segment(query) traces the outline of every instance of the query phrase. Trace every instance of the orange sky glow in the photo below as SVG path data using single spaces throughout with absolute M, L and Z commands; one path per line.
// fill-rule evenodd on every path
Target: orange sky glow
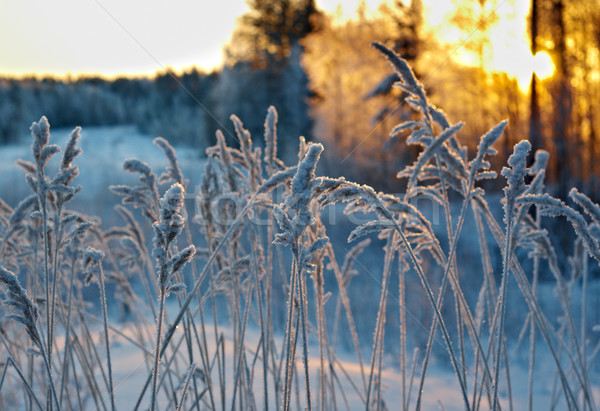
M 151 75 L 168 67 L 178 71 L 195 65 L 207 71 L 220 67 L 222 58 L 222 45 L 228 41 L 235 24 L 235 18 L 248 10 L 244 0 L 222 0 L 215 2 L 174 0 L 167 8 L 164 2 L 153 0 L 123 2 L 119 0 L 88 0 L 76 2 L 65 0 L 46 2 L 26 0 L 18 2 L 3 2 L 0 6 L 0 36 L 4 39 L 0 44 L 0 73 L 12 75 L 35 74 L 72 75 L 98 73 L 109 77 L 119 75 Z M 489 72 L 505 72 L 517 78 L 521 87 L 525 90 L 534 69 L 541 78 L 552 76 L 552 65 L 548 55 L 541 55 L 534 59 L 529 50 L 527 35 L 527 14 L 530 1 L 506 0 L 498 3 L 495 9 L 484 10 L 486 15 L 496 14 L 499 20 L 490 27 L 488 41 L 484 50 L 484 68 Z M 480 60 L 460 44 L 478 32 L 478 27 L 460 29 L 449 23 L 450 14 L 461 0 L 423 0 L 425 26 L 439 42 L 457 45 L 452 57 L 466 65 L 478 65 Z M 341 8 L 343 18 L 351 18 L 360 0 L 318 0 L 316 5 L 330 14 Z M 381 0 L 368 0 L 366 4 L 368 15 L 375 13 Z

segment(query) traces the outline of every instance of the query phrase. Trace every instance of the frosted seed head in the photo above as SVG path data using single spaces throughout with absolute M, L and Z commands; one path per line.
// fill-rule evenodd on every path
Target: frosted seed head
M 84 221 L 77 225 L 69 234 L 69 238 L 79 237 L 85 234 L 88 230 L 92 229 L 95 225 L 95 223 L 91 221 Z
M 496 143 L 502 134 L 508 122 L 504 120 L 494 127 L 483 136 L 482 136 L 478 147 L 478 151 L 475 159 L 471 163 L 470 178 L 471 182 L 486 179 L 495 178 L 496 174 L 493 172 L 489 171 L 490 163 L 484 157 L 488 155 L 495 155 L 496 151 L 492 146 Z
M 152 173 L 150 166 L 146 163 L 137 159 L 125 159 L 123 166 L 124 170 L 131 173 L 137 173 L 141 174 L 145 176 L 150 176 Z
M 328 244 L 330 240 L 327 236 L 316 238 L 307 250 L 307 254 L 311 255 L 322 249 Z
M 184 197 L 184 190 L 182 184 L 176 183 L 169 188 L 163 197 L 159 201 L 160 210 L 161 214 L 161 220 L 164 221 L 171 220 L 181 209 L 183 205 Z
M 531 167 L 530 171 L 530 175 L 534 175 L 540 172 L 541 171 L 546 170 L 548 158 L 549 158 L 549 154 L 547 151 L 543 150 L 538 150 L 535 154 L 535 159 L 534 163 Z
M 589 215 L 596 224 L 600 224 L 600 207 L 584 194 L 579 192 L 576 188 L 572 188 L 568 195 L 581 207 L 582 207 L 585 213 Z
M 437 123 L 444 129 L 445 129 L 451 126 L 450 125 L 443 110 L 439 109 L 432 105 L 428 105 L 428 110 L 433 120 Z
M 84 255 L 84 265 L 86 268 L 94 264 L 99 264 L 104 257 L 104 253 L 100 250 L 90 247 L 89 247 L 85 250 Z
M 340 202 L 346 202 L 351 201 L 357 198 L 360 194 L 356 187 L 351 186 L 349 187 L 343 187 L 337 188 L 332 191 L 327 195 L 327 193 L 321 198 L 320 202 L 322 207 Z
M 46 165 L 50 158 L 56 154 L 61 151 L 60 147 L 56 145 L 52 144 L 53 145 L 47 145 L 42 148 L 38 161 L 39 161 L 39 164 Z
M 232 161 L 230 152 L 226 144 L 225 138 L 221 130 L 217 130 L 216 133 L 217 143 L 219 150 L 220 159 L 222 163 L 229 185 L 230 191 L 234 192 L 238 192 L 238 186 L 236 178 L 236 174 L 234 169 L 232 165 Z
M 261 185 L 258 191 L 260 193 L 267 193 L 271 191 L 275 188 L 281 185 L 286 183 L 293 178 L 297 171 L 297 167 L 290 167 L 278 172 L 273 175 L 266 181 Z
M 167 254 L 171 244 L 182 230 L 185 221 L 180 211 L 183 206 L 183 198 L 184 188 L 178 183 L 174 183 L 159 201 L 160 215 L 159 221 L 153 224 L 154 235 L 153 240 L 153 255 L 156 260 L 159 285 L 163 286 L 167 286 L 168 272 L 169 266 L 171 270 L 175 264 L 179 266 L 185 262 L 185 256 L 192 257 L 195 250 L 192 245 L 183 251 L 189 254 L 178 254 L 181 261 L 178 263 L 172 259 L 170 264 L 167 260 Z
M 51 185 L 55 186 L 59 185 L 66 186 L 70 184 L 79 174 L 79 168 L 76 166 L 72 166 L 62 169 L 61 169 L 52 181 Z
M 381 52 L 388 60 L 393 66 L 400 76 L 402 80 L 407 87 L 409 92 L 417 94 L 420 87 L 412 70 L 406 61 L 398 56 L 397 54 L 380 43 L 376 42 L 372 42 L 372 46 Z
M 161 262 L 167 261 L 166 260 L 166 251 L 162 248 L 154 248 L 152 253 L 154 258 L 158 261 Z
M 27 173 L 31 174 L 35 174 L 36 172 L 36 165 L 28 161 L 20 159 L 17 159 L 15 163 Z
M 560 200 L 546 194 L 540 195 L 525 195 L 518 198 L 518 202 L 524 204 L 536 204 L 541 214 L 554 217 L 559 216 L 565 216 L 570 222 L 576 234 L 584 243 L 590 255 L 600 261 L 600 248 L 598 244 L 598 240 L 590 233 L 588 226 L 583 216 Z
M 166 291 L 166 295 L 167 297 L 170 293 L 179 294 L 184 292 L 186 288 L 185 284 L 181 283 L 176 283 L 178 284 L 174 284 L 168 287 Z
M 321 153 L 324 147 L 320 144 L 313 144 L 308 147 L 308 150 L 302 161 L 299 163 L 296 174 L 292 181 L 292 194 L 293 196 L 297 195 L 302 196 L 310 195 L 310 183 L 315 177 L 315 169 Z
M 163 151 L 168 160 L 170 165 L 167 169 L 167 172 L 162 174 L 159 178 L 159 181 L 162 183 L 170 181 L 171 179 L 183 185 L 184 183 L 183 174 L 180 169 L 175 150 L 168 142 L 167 140 L 161 137 L 158 137 L 153 140 L 153 143 Z
M 264 139 L 265 137 L 265 152 L 264 159 L 267 164 L 272 164 L 277 156 L 277 127 L 278 115 L 276 109 L 272 106 L 268 107 L 268 111 L 264 126 L 265 130 Z
M 412 130 L 418 127 L 420 128 L 424 126 L 423 123 L 415 121 L 406 121 L 404 122 L 399 124 L 395 126 L 393 130 L 390 133 L 390 137 L 394 137 L 406 130 Z
M 6 306 L 10 307 L 11 313 L 6 317 L 21 323 L 25 326 L 27 332 L 34 344 L 39 345 L 41 342 L 36 323 L 38 318 L 38 309 L 34 302 L 28 297 L 27 292 L 21 285 L 15 274 L 0 265 L 0 284 L 3 284 L 5 289 L 5 302 Z
M 193 260 L 196 250 L 194 245 L 190 245 L 176 254 L 167 262 L 167 266 L 169 267 L 172 274 L 176 273 L 178 271 L 186 264 Z
M 504 120 L 494 127 L 483 136 L 482 137 L 478 148 L 482 155 L 487 154 L 491 147 L 498 141 L 502 134 L 508 123 L 508 120 Z
M 13 210 L 4 200 L 0 199 L 0 214 L 12 214 Z
M 347 242 L 350 243 L 361 237 L 371 234 L 380 233 L 393 227 L 393 223 L 389 221 L 385 220 L 374 220 L 358 226 L 352 231 L 347 239 Z
M 314 221 L 309 205 L 313 197 L 313 187 L 312 182 L 315 177 L 315 168 L 324 147 L 320 144 L 313 144 L 308 147 L 306 154 L 299 163 L 296 173 L 292 181 L 291 188 L 291 192 L 287 197 L 285 201 L 285 208 L 296 211 L 297 215 L 294 218 L 295 230 L 295 234 L 301 234 L 305 227 L 309 225 Z
M 512 218 L 515 203 L 517 199 L 525 190 L 524 178 L 527 173 L 526 162 L 531 145 L 527 140 L 523 140 L 514 147 L 514 153 L 509 157 L 508 162 L 510 168 L 504 167 L 501 174 L 507 179 L 507 185 L 504 189 L 506 201 L 504 206 L 505 212 L 505 224 L 508 225 Z
M 508 158 L 508 164 L 514 169 L 521 169 L 525 167 L 524 165 L 526 161 L 527 156 L 531 148 L 531 144 L 527 140 L 523 140 L 515 146 L 513 154 Z
M 32 149 L 35 159 L 40 160 L 41 152 L 44 146 L 48 144 L 50 135 L 49 129 L 50 127 L 49 123 L 46 117 L 42 116 L 39 121 L 32 123 L 30 129 L 34 140 L 32 145 Z
M 292 229 L 291 221 L 290 220 L 286 213 L 281 207 L 277 205 L 273 209 L 273 214 L 275 217 L 282 230 L 287 231 L 291 231 Z
M 243 153 L 247 154 L 252 152 L 252 145 L 251 136 L 248 130 L 245 129 L 241 120 L 234 114 L 232 114 L 229 119 L 233 122 L 236 133 L 240 142 L 240 146 Z
M 70 138 L 64 151 L 60 166 L 61 170 L 64 170 L 70 168 L 73 161 L 76 157 L 82 153 L 82 149 L 76 146 L 80 137 L 81 127 L 77 127 L 70 133 Z
M 8 223 L 12 226 L 20 224 L 29 214 L 30 210 L 34 209 L 38 204 L 38 199 L 36 195 L 30 195 L 30 196 L 21 201 L 16 207 L 13 212 Z
M 298 158 L 298 162 L 300 162 L 303 160 L 306 153 L 307 148 L 307 144 L 306 140 L 304 136 L 300 136 L 299 139 L 299 145 Z
M 442 145 L 463 127 L 463 123 L 458 123 L 446 129 L 426 147 L 424 151 L 420 153 L 420 154 L 412 169 L 409 180 L 409 188 L 416 186 L 422 169 L 426 166 L 428 162 L 438 154 L 439 150 L 444 146 Z

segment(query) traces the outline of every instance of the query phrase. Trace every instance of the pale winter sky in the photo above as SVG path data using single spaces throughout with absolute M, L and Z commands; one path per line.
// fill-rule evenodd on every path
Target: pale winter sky
M 2 0 L 0 7 L 0 74 L 46 73 L 61 74 L 99 73 L 110 76 L 121 73 L 130 74 L 151 74 L 168 66 L 177 70 L 196 65 L 205 69 L 217 68 L 221 61 L 223 43 L 227 42 L 234 27 L 236 18 L 248 10 L 244 0 L 174 0 L 169 2 L 153 0 Z M 334 12 L 340 3 L 346 17 L 353 14 L 359 0 L 317 0 L 318 7 L 328 12 Z M 439 19 L 451 3 L 449 0 L 427 0 L 425 6 L 433 4 Z M 367 8 L 374 11 L 381 0 L 367 0 Z

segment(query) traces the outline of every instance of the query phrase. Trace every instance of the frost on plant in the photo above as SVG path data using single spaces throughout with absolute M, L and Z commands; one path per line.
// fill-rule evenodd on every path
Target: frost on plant
M 172 244 L 183 229 L 184 222 L 184 218 L 181 213 L 183 205 L 183 199 L 184 189 L 179 183 L 175 183 L 167 191 L 163 197 L 159 200 L 160 214 L 159 220 L 153 224 L 154 234 L 153 243 L 154 247 L 153 251 L 153 255 L 156 261 L 157 274 L 159 287 L 166 290 L 167 295 L 171 292 L 179 292 L 183 289 L 181 284 L 173 284 L 174 275 L 188 262 L 192 259 L 195 253 L 195 247 L 190 245 L 174 255 L 171 256 L 169 252 Z
M 3 291 L 5 296 L 4 303 L 12 310 L 8 317 L 22 324 L 25 328 L 34 345 L 41 346 L 41 339 L 37 328 L 38 314 L 39 316 L 37 307 L 28 295 L 26 290 L 22 287 L 15 274 L 0 266 L 0 281 L 3 285 Z
M 205 149 L 204 170 L 186 180 L 184 160 L 164 137 L 153 140 L 168 162 L 160 176 L 142 159 L 127 159 L 122 168 L 139 179 L 133 184 L 110 186 L 123 202 L 115 207 L 122 225 L 106 228 L 100 220 L 66 208 L 77 193 L 80 128 L 72 130 L 54 176 L 48 176 L 48 160 L 61 150 L 50 142 L 50 126 L 45 116 L 31 126 L 33 161 L 18 160 L 33 193 L 18 202 L 0 202 L 0 289 L 3 317 L 0 328 L 0 384 L 0 408 L 12 405 L 12 387 L 24 387 L 25 409 L 75 409 L 116 407 L 123 392 L 113 386 L 111 351 L 126 348 L 146 359 L 137 371 L 134 409 L 296 409 L 374 408 L 428 409 L 440 392 L 426 372 L 437 362 L 451 363 L 457 383 L 451 401 L 468 409 L 519 408 L 521 398 L 508 398 L 517 382 L 508 380 L 519 344 L 529 341 L 529 389 L 539 382 L 540 370 L 557 373 L 552 396 L 555 408 L 595 410 L 595 360 L 598 350 L 590 319 L 589 286 L 598 267 L 588 254 L 600 262 L 600 206 L 574 188 L 570 204 L 546 193 L 547 152 L 537 151 L 534 165 L 526 167 L 530 144 L 520 141 L 502 172 L 505 198 L 484 192 L 488 180 L 498 178 L 490 163 L 508 122 L 501 121 L 482 136 L 471 156 L 462 141 L 463 123 L 450 121 L 442 110 L 432 105 L 423 87 L 408 64 L 386 46 L 374 45 L 391 63 L 395 72 L 386 81 L 396 81 L 416 115 L 392 128 L 388 145 L 402 137 L 418 151 L 413 163 L 396 174 L 408 183 L 405 192 L 387 193 L 348 180 L 316 175 L 324 146 L 299 138 L 298 162 L 288 166 L 278 156 L 278 114 L 274 107 L 267 108 L 263 140 L 254 141 L 239 117 L 231 115 L 232 132 L 217 132 L 215 145 Z M 575 230 L 573 247 L 563 244 L 568 237 L 548 223 L 551 217 L 565 217 Z M 99 285 L 103 319 L 98 318 L 83 285 L 93 280 Z M 322 211 L 341 212 L 354 220 L 332 228 Z M 194 196 L 196 213 L 189 219 L 183 200 Z M 103 325 L 105 354 L 96 347 Z M 31 339 L 33 357 L 18 342 Z M 564 267 L 563 254 L 569 254 L 567 273 Z M 194 193 L 190 181 L 200 184 Z M 42 364 L 46 375 L 37 375 Z

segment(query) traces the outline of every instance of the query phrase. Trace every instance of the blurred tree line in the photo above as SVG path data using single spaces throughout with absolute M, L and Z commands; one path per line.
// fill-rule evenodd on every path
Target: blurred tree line
M 227 137 L 234 141 L 234 131 L 228 116 L 235 113 L 243 120 L 245 126 L 260 143 L 267 109 L 270 105 L 276 106 L 279 113 L 278 132 L 284 140 L 282 151 L 286 149 L 285 139 L 292 140 L 289 151 L 297 150 L 297 136 L 311 134 L 312 124 L 308 103 L 310 91 L 306 74 L 300 63 L 303 51 L 300 40 L 316 29 L 321 13 L 316 8 L 313 0 L 275 0 L 265 1 L 251 0 L 249 4 L 251 11 L 240 18 L 238 27 L 225 51 L 226 61 L 222 70 L 206 73 L 193 68 L 183 73 L 176 73 L 169 69 L 158 73 L 152 78 L 118 78 L 112 81 L 99 77 L 86 76 L 75 78 L 29 77 L 21 79 L 9 78 L 0 79 L 0 143 L 9 143 L 26 134 L 30 123 L 45 114 L 54 127 L 70 127 L 75 124 L 89 126 L 125 124 L 136 124 L 142 132 L 163 136 L 177 143 L 193 145 L 202 149 L 213 143 L 216 129 L 222 129 Z
M 421 0 L 396 0 L 380 7 L 380 13 L 374 18 L 366 18 L 360 9 L 355 19 L 338 24 L 330 17 L 319 32 L 311 34 L 304 42 L 306 51 L 303 59 L 314 95 L 311 103 L 316 135 L 336 148 L 337 164 L 362 170 L 358 175 L 380 180 L 414 159 L 415 153 L 398 141 L 381 151 L 393 124 L 411 115 L 403 101 L 404 95 L 391 87 L 394 75 L 377 80 L 378 76 L 390 71 L 380 57 L 368 48 L 371 41 L 380 41 L 393 48 L 408 61 L 423 82 L 431 100 L 446 111 L 451 122 L 465 121 L 461 136 L 474 151 L 481 135 L 504 118 L 511 122 L 500 143 L 496 169 L 504 165 L 515 143 L 528 137 L 536 148 L 550 151 L 549 180 L 556 195 L 565 198 L 571 186 L 577 186 L 596 196 L 600 195 L 600 162 L 594 161 L 600 154 L 600 5 L 599 0 L 532 0 L 527 22 L 531 53 L 544 52 L 549 53 L 555 68 L 554 76 L 543 80 L 532 74 L 529 90 L 520 89 L 517 79 L 504 72 L 488 70 L 487 60 L 492 52 L 491 29 L 504 23 L 497 9 L 517 6 L 517 1 L 483 0 L 474 1 L 454 0 L 455 9 L 448 18 L 463 34 L 460 44 L 444 44 L 424 28 Z M 457 48 L 466 49 L 476 64 L 464 65 L 452 58 Z M 528 64 L 515 57 L 513 65 Z M 373 120 L 367 125 L 366 117 Z
M 29 124 L 43 114 L 49 117 L 53 126 L 135 124 L 144 132 L 202 148 L 213 142 L 214 131 L 219 127 L 234 141 L 228 115 L 236 113 L 259 142 L 268 105 L 275 105 L 279 113 L 278 129 L 284 153 L 291 159 L 297 148 L 297 137 L 302 135 L 325 144 L 327 174 L 339 173 L 383 189 L 401 188 L 392 176 L 416 155 L 400 138 L 387 145 L 389 132 L 395 124 L 414 115 L 403 101 L 404 95 L 392 85 L 397 79 L 383 58 L 370 47 L 372 41 L 384 42 L 408 60 L 425 85 L 431 101 L 445 109 L 451 122 L 465 121 L 461 136 L 474 148 L 482 134 L 505 117 L 511 122 L 502 139 L 496 166 L 503 164 L 517 141 L 530 137 L 534 146 L 551 152 L 550 179 L 560 196 L 573 184 L 591 193 L 600 194 L 600 162 L 594 160 L 600 155 L 600 8 L 597 0 L 532 0 L 528 24 L 532 53 L 548 51 L 556 68 L 554 76 L 541 81 L 533 74 L 528 92 L 520 89 L 516 79 L 505 73 L 488 71 L 485 64 L 490 27 L 502 23 L 493 11 L 502 4 L 499 0 L 457 1 L 451 21 L 465 33 L 461 46 L 475 55 L 480 64 L 465 66 L 450 58 L 457 44 L 442 44 L 425 28 L 422 0 L 389 0 L 375 16 L 367 15 L 364 3 L 351 21 L 319 11 L 314 0 L 247 0 L 249 11 L 241 17 L 226 49 L 223 70 L 207 73 L 192 68 L 184 73 L 161 72 L 152 78 L 121 78 L 111 81 L 97 77 L 0 79 L 0 142 L 9 142 L 24 134 Z
M 458 9 L 452 20 L 464 29 L 465 45 L 482 59 L 480 66 L 462 67 L 453 62 L 447 61 L 424 82 L 433 100 L 447 110 L 453 121 L 462 120 L 467 122 L 462 135 L 470 139 L 473 147 L 480 136 L 492 125 L 504 118 L 509 119 L 509 125 L 504 134 L 497 166 L 504 164 L 514 144 L 525 137 L 530 140 L 534 149 L 544 149 L 550 152 L 549 173 L 548 178 L 556 195 L 566 199 L 570 187 L 576 186 L 597 197 L 600 195 L 600 165 L 595 159 L 599 157 L 600 107 L 600 4 L 597 0 L 529 0 L 528 31 L 531 55 L 544 51 L 549 54 L 555 67 L 554 74 L 549 78 L 541 80 L 532 72 L 528 90 L 521 90 L 516 80 L 501 72 L 489 72 L 484 69 L 484 50 L 487 42 L 486 31 L 492 24 L 502 24 L 490 11 L 505 6 L 499 0 L 478 0 Z M 439 57 L 430 61 L 430 65 L 437 66 L 443 60 Z M 471 27 L 477 27 L 477 35 L 472 35 Z M 514 65 L 519 65 L 519 60 L 515 57 Z
M 135 124 L 143 131 L 158 135 L 168 135 L 175 140 L 187 143 L 192 143 L 198 141 L 199 136 L 203 136 L 207 121 L 194 99 L 204 99 L 212 88 L 213 76 L 204 74 L 194 69 L 187 73 L 176 75 L 170 72 L 161 73 L 154 78 L 118 78 L 111 81 L 101 77 L 85 76 L 77 78 L 29 77 L 20 79 L 10 78 L 0 79 L 0 143 L 12 143 L 27 134 L 30 123 L 44 114 L 50 119 L 53 127 L 70 127 L 74 125 L 101 126 L 124 124 Z M 185 86 L 189 93 L 185 91 L 181 85 Z

